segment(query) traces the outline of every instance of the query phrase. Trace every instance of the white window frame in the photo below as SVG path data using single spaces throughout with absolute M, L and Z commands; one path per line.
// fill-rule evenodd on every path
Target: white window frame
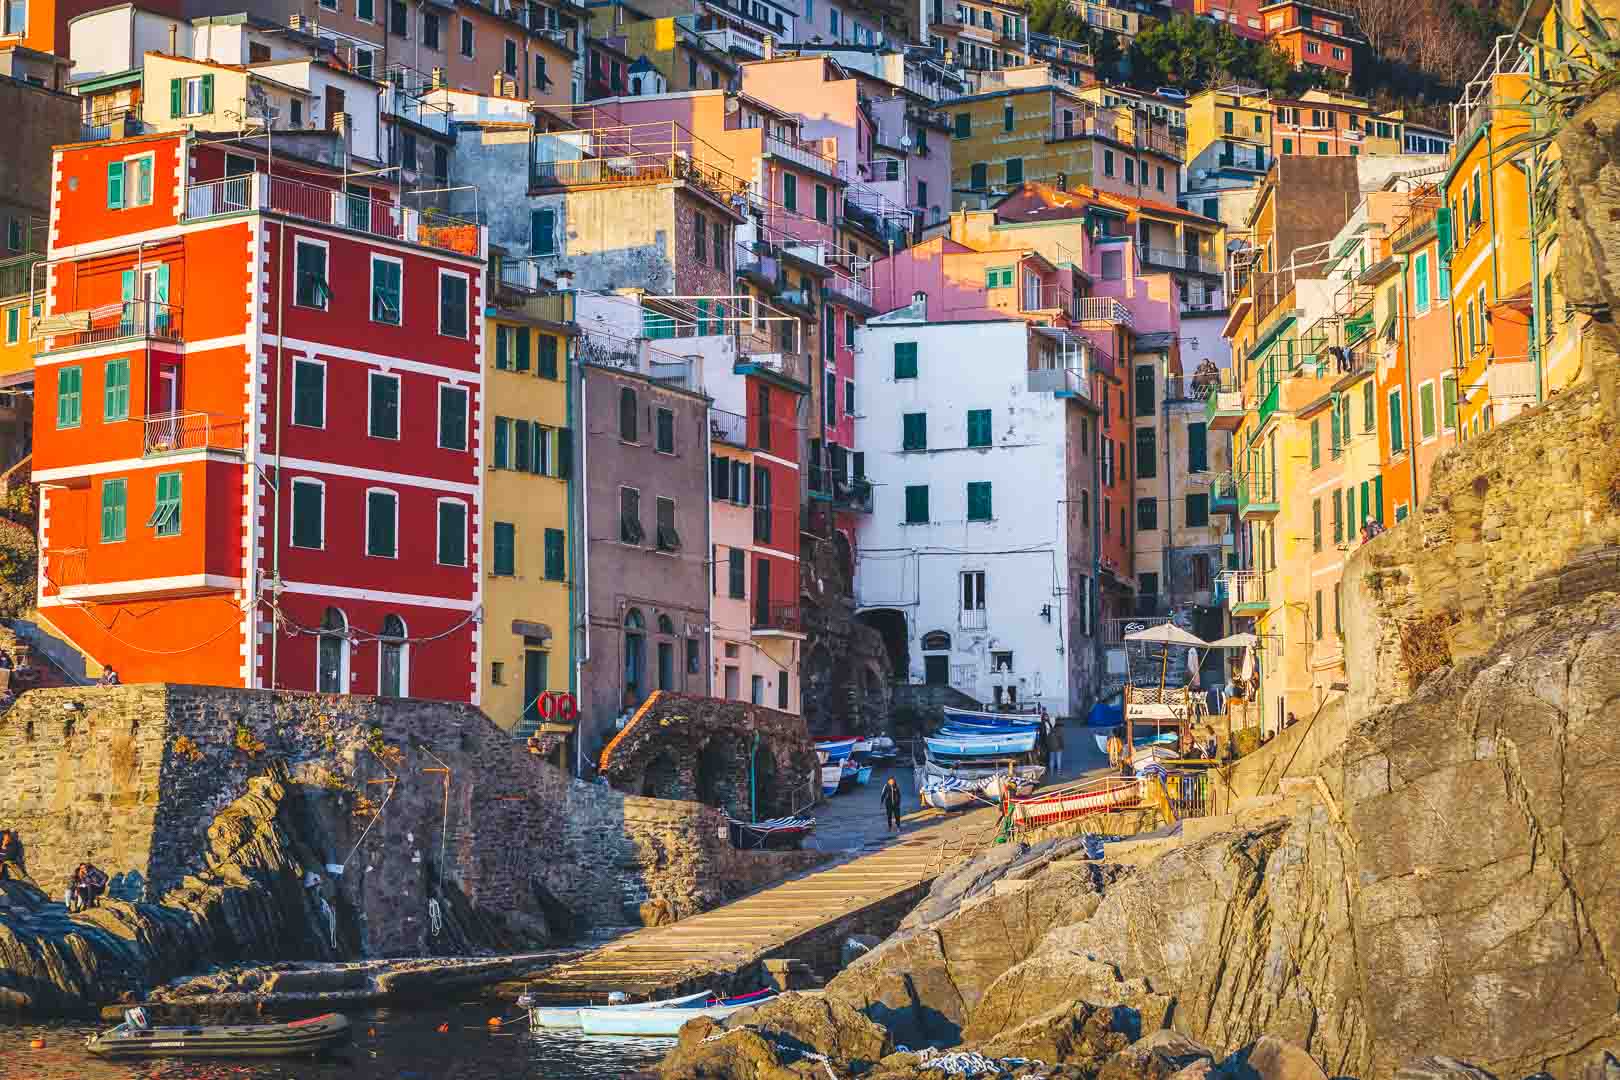
M 152 205 L 155 198 L 155 153 L 149 152 L 143 154 L 131 155 L 123 159 L 124 171 L 124 200 L 121 209 Z M 145 169 L 148 173 L 147 197 L 145 201 L 138 201 L 140 197 L 140 185 L 137 178 L 132 174 L 132 166 Z
M 471 20 L 462 16 L 457 26 L 458 40 L 458 55 L 471 59 L 476 57 L 476 27 Z M 472 46 L 470 52 L 468 46 Z
M 456 452 L 466 452 L 471 450 L 470 436 L 470 391 L 468 387 L 455 383 L 441 382 L 438 387 L 437 410 L 438 408 L 437 443 L 438 448 Z M 464 399 L 463 420 L 461 438 L 463 449 L 459 450 L 449 447 L 443 442 L 445 431 L 445 419 L 443 411 L 445 391 L 459 392 Z
M 320 491 L 320 547 L 310 548 L 294 544 L 296 514 L 294 510 L 296 504 L 295 499 L 290 496 L 288 509 L 289 531 L 287 542 L 289 548 L 306 551 L 326 551 L 326 483 L 319 478 L 306 476 L 294 476 L 291 481 L 291 487 L 294 491 L 299 485 L 312 485 Z
M 470 274 L 463 272 L 440 268 L 438 275 L 439 282 L 436 317 L 436 330 L 439 336 L 444 336 L 459 340 L 467 340 L 470 333 L 473 321 Z M 461 334 L 446 334 L 443 328 L 443 282 L 447 278 L 460 278 L 464 285 L 466 301 L 464 315 L 464 328 Z
M 398 560 L 400 550 L 399 513 L 400 500 L 398 490 L 374 486 L 365 488 L 364 519 L 364 530 L 361 541 L 361 555 L 367 558 L 380 558 Z M 395 549 L 393 555 L 382 555 L 370 552 L 369 547 L 371 512 L 371 498 L 372 494 L 387 494 L 393 498 L 393 529 Z
M 376 438 L 397 442 L 401 441 L 403 433 L 403 378 L 397 373 L 370 369 L 367 373 L 367 414 L 366 435 L 370 438 Z M 393 379 L 397 388 L 396 401 L 396 433 L 392 436 L 374 434 L 374 428 L 372 410 L 373 401 L 372 388 L 372 380 L 379 378 Z
M 409 641 L 409 627 L 403 617 L 396 612 L 387 612 L 385 616 L 392 615 L 398 619 L 405 630 L 404 638 L 399 640 L 378 636 L 378 652 L 377 687 L 378 697 L 382 696 L 383 663 L 386 647 L 396 643 L 400 650 L 400 698 L 410 697 L 410 663 L 411 647 Z
M 368 264 L 368 273 L 369 281 L 367 297 L 368 315 L 369 321 L 378 325 L 403 326 L 404 296 L 404 285 L 403 260 L 398 257 L 382 254 L 374 251 L 370 253 Z M 379 261 L 393 264 L 399 267 L 400 277 L 398 319 L 393 322 L 377 319 L 374 302 L 375 290 L 375 268 Z
M 298 357 L 293 360 L 292 379 L 290 390 L 293 405 L 289 411 L 289 426 L 305 427 L 309 430 L 325 430 L 326 426 L 328 396 L 327 391 L 329 386 L 327 365 L 324 360 L 312 357 Z M 322 393 L 320 425 L 301 424 L 297 420 L 297 372 L 300 365 L 317 367 L 321 371 Z
M 959 572 L 958 604 L 960 612 L 973 611 L 987 611 L 988 581 L 988 574 L 986 570 L 963 570 Z M 966 583 L 970 575 L 978 575 L 979 579 L 977 593 L 978 607 L 966 607 L 967 595 Z
M 469 504 L 465 499 L 441 497 L 436 500 L 434 526 L 435 535 L 436 565 L 465 569 L 468 565 L 470 544 L 469 537 L 471 517 Z M 463 514 L 463 560 L 455 564 L 446 563 L 443 559 L 441 522 L 443 507 L 449 503 L 461 507 Z
M 295 237 L 293 268 L 293 306 L 309 310 L 329 311 L 332 293 L 331 278 L 330 244 L 327 240 L 304 236 Z M 325 303 L 317 306 L 299 304 L 297 300 L 298 249 L 308 246 L 322 249 L 326 272 L 324 279 L 326 283 L 327 298 Z M 403 275 L 401 281 L 403 287 Z
M 203 76 L 189 76 L 182 79 L 182 115 L 188 117 L 204 115 L 201 108 L 202 98 Z

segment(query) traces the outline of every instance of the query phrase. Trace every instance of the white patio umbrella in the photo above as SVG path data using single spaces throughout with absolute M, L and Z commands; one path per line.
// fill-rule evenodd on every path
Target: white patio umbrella
M 1258 638 L 1254 634 L 1246 632 L 1239 632 L 1209 643 L 1208 647 L 1212 649 L 1219 648 L 1234 649 L 1253 648 L 1258 642 Z
M 1124 640 L 1158 643 L 1163 646 L 1160 688 L 1162 692 L 1168 666 L 1168 654 L 1170 646 L 1177 645 L 1203 649 L 1207 644 L 1204 640 L 1170 622 L 1166 622 L 1158 625 L 1124 635 Z

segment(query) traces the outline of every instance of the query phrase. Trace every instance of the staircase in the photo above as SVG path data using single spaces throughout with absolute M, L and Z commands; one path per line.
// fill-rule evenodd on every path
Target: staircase
M 17 618 L 4 620 L 5 631 L 0 631 L 0 648 L 14 656 L 13 646 L 4 638 L 9 636 L 32 653 L 34 664 L 42 673 L 38 686 L 87 685 L 99 679 L 103 672 L 101 665 L 78 649 L 41 615 L 35 613 L 33 619 Z

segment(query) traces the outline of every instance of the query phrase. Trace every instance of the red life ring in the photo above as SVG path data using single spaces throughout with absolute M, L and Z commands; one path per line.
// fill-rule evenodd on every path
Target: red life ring
M 576 699 L 571 693 L 558 694 L 558 707 L 557 714 L 559 719 L 571 722 L 576 721 L 580 715 Z
M 540 716 L 548 721 L 554 717 L 556 706 L 556 695 L 550 691 L 540 695 L 538 702 L 538 709 Z

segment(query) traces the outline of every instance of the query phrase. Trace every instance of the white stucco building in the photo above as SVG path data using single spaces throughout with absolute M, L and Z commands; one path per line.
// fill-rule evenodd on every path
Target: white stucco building
M 860 525 L 855 583 L 857 607 L 864 621 L 883 632 L 893 655 L 902 655 L 910 683 L 947 684 L 985 703 L 1036 701 L 1055 715 L 1076 715 L 1088 704 L 1096 676 L 1094 563 L 1096 516 L 1089 513 L 1097 465 L 1081 432 L 1094 430 L 1096 410 L 1089 401 L 1085 347 L 1064 332 L 1013 320 L 927 323 L 920 304 L 873 319 L 857 333 L 856 364 L 864 402 L 856 433 L 874 493 L 873 511 Z

